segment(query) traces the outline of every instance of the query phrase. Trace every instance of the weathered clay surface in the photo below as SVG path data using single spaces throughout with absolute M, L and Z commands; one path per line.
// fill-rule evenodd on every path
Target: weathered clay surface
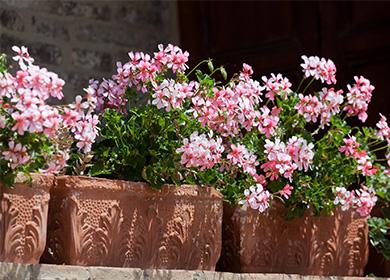
M 53 189 L 49 212 L 49 230 L 47 248 L 43 261 L 50 263 L 80 265 L 94 265 L 149 268 L 172 268 L 213 270 L 219 257 L 221 248 L 222 200 L 220 194 L 210 188 L 202 188 L 194 186 L 165 186 L 160 190 L 155 190 L 142 183 L 127 182 L 84 177 L 63 176 L 58 178 L 57 186 Z
M 49 191 L 54 181 L 54 177 L 35 174 L 32 174 L 33 179 L 32 183 L 28 185 L 21 183 L 16 183 L 11 189 L 0 184 L 0 261 L 19 263 L 38 263 L 45 247 L 46 239 L 47 219 L 49 198 L 50 196 Z
M 337 210 L 333 216 L 314 217 L 306 213 L 303 217 L 289 221 L 282 219 L 285 209 L 281 207 L 273 207 L 265 214 L 261 214 L 252 209 L 245 211 L 237 207 L 233 208 L 226 204 L 224 210 L 222 255 L 218 266 L 218 270 L 236 272 L 279 273 L 294 273 L 306 275 L 325 275 L 358 276 L 363 275 L 368 256 L 368 229 L 366 219 L 360 218 L 351 211 L 347 212 Z

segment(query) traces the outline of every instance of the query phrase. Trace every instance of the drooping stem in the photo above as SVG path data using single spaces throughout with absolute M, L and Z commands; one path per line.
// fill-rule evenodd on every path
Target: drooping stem
M 210 76 L 210 78 L 213 74 L 221 69 L 221 67 L 215 69 L 211 72 Z
M 304 89 L 302 93 L 305 93 L 306 91 L 314 81 L 316 79 L 313 77 Z
M 300 82 L 296 91 L 298 94 L 299 92 L 299 91 L 305 79 L 305 77 L 303 77 Z
M 381 147 L 380 147 L 373 150 L 370 152 L 374 152 L 382 150 L 388 148 L 388 146 L 386 145 Z
M 194 71 L 204 63 L 208 62 L 210 60 L 208 59 L 206 60 L 204 60 L 200 62 L 188 73 L 187 73 L 186 77 L 188 78 Z
M 368 143 L 367 145 L 370 146 L 375 146 L 383 142 L 377 139 L 376 140 Z

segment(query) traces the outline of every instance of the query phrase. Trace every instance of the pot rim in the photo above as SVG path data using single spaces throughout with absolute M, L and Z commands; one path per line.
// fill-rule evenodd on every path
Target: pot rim
M 155 197 L 176 196 L 182 196 L 196 198 L 222 200 L 223 196 L 219 191 L 212 187 L 205 187 L 197 185 L 190 185 L 186 184 L 179 186 L 172 184 L 165 184 L 159 189 L 153 188 L 148 184 L 144 182 L 137 182 L 104 178 L 85 176 L 62 175 L 56 177 L 56 181 L 55 188 L 63 188 L 77 190 L 90 190 L 106 192 L 128 192 L 145 196 Z

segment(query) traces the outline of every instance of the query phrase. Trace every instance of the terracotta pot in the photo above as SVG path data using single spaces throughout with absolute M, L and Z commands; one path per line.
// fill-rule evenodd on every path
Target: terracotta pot
M 352 275 L 363 275 L 368 256 L 368 228 L 366 219 L 355 216 L 352 212 L 336 211 L 333 216 L 324 216 L 316 217 L 308 215 L 289 221 L 283 220 L 284 207 L 273 207 L 267 213 L 262 214 L 252 209 L 245 211 L 237 207 L 232 207 L 227 204 L 224 206 L 222 255 L 217 268 L 222 271 L 260 273 L 280 273 L 314 275 L 341 275 L 345 276 Z
M 193 186 L 165 186 L 160 190 L 151 189 L 148 184 L 83 177 L 62 176 L 57 179 L 57 186 L 53 189 L 49 212 L 49 229 L 47 250 L 43 260 L 51 263 L 77 265 L 94 265 L 126 267 L 155 268 L 198 269 L 214 270 L 221 251 L 222 199 L 220 194 L 213 189 Z
M 48 205 L 50 196 L 49 191 L 54 182 L 54 177 L 42 175 L 32 174 L 33 180 L 31 184 L 15 183 L 12 189 L 0 184 L 0 262 L 27 263 L 37 264 L 45 248 L 47 223 Z

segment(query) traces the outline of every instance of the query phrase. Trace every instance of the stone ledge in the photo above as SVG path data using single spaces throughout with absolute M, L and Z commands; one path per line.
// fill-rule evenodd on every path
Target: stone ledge
M 41 264 L 35 265 L 30 265 L 10 263 L 0 263 L 0 279 L 9 280 L 349 280 L 390 279 L 390 278 L 345 277 L 331 277 L 307 276 L 280 274 L 238 274 L 221 272 L 203 271 L 167 270 L 161 270 L 149 269 L 145 270 L 134 268 L 89 267 Z

